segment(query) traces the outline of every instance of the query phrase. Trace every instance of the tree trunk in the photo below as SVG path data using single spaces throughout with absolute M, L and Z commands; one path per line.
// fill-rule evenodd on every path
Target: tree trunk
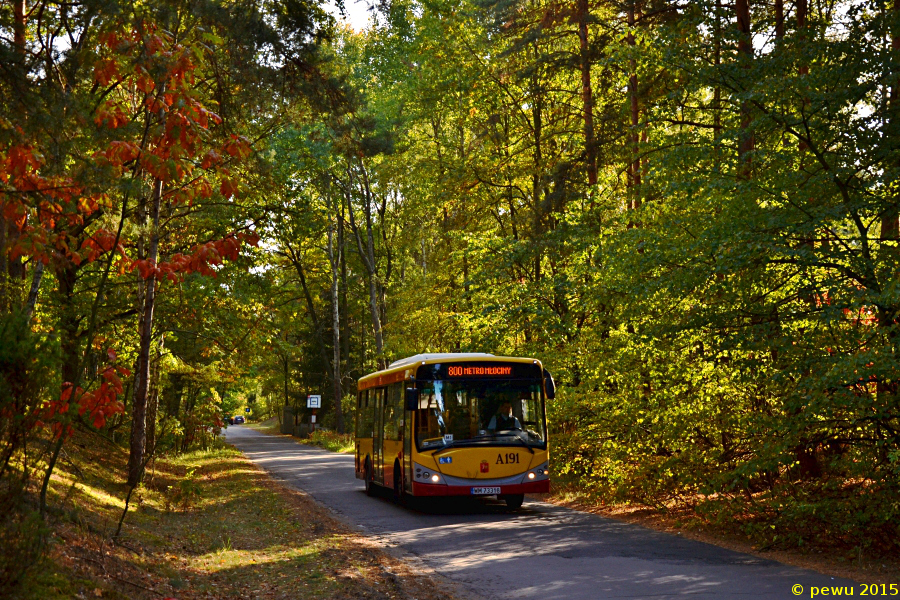
M 25 0 L 13 0 L 14 8 L 14 46 L 17 54 L 20 59 L 24 59 L 25 54 L 26 34 L 26 4 Z
M 334 245 L 334 226 L 329 222 L 328 232 L 328 252 L 332 278 L 331 293 L 332 306 L 333 360 L 332 378 L 334 395 L 336 423 L 338 433 L 344 434 L 344 419 L 342 407 L 341 352 L 339 293 L 339 272 L 340 256 L 335 256 Z
M 60 343 L 62 355 L 62 382 L 78 385 L 79 381 L 79 373 L 81 362 L 79 326 L 79 318 L 75 304 L 74 296 L 77 277 L 77 268 L 71 262 L 66 265 L 57 269 L 56 274 L 61 300 L 60 321 L 59 326 L 61 335 Z
M 140 318 L 139 331 L 140 336 L 138 356 L 135 375 L 136 379 L 132 411 L 132 426 L 128 467 L 128 485 L 136 486 L 142 477 L 142 468 L 146 442 L 146 418 L 150 373 L 150 354 L 156 290 L 156 276 L 153 272 L 147 280 L 142 313 Z M 154 183 L 150 210 L 151 230 L 147 261 L 155 268 L 158 261 L 159 237 L 159 217 L 163 183 L 158 178 Z
M 629 61 L 630 72 L 629 76 L 628 91 L 630 110 L 630 150 L 629 164 L 627 170 L 628 187 L 631 192 L 629 209 L 636 210 L 641 206 L 640 190 L 641 176 L 639 146 L 639 134 L 638 130 L 640 122 L 638 79 L 636 71 L 636 59 L 632 57 Z M 633 32 L 636 22 L 637 11 L 636 2 L 631 2 L 627 14 L 627 21 L 629 28 L 626 40 L 627 44 L 634 49 L 636 45 L 636 41 Z
M 164 350 L 165 337 L 162 334 L 156 349 L 156 356 L 152 368 L 152 389 L 149 398 L 146 421 L 147 425 L 146 442 L 146 448 L 150 448 L 152 452 L 156 445 L 156 420 L 158 411 L 159 391 L 159 375 L 161 358 Z
M 331 362 L 326 351 L 326 347 L 324 329 L 313 301 L 313 298 L 306 280 L 304 267 L 299 252 L 294 250 L 288 242 L 285 243 L 289 253 L 288 256 L 294 266 L 299 276 L 308 312 L 309 312 L 318 341 L 319 352 L 325 366 L 329 373 L 329 377 L 333 377 L 333 370 L 331 367 Z
M 718 173 L 720 167 L 720 144 L 722 127 L 721 124 L 721 86 L 717 83 L 720 77 L 719 72 L 719 68 L 721 64 L 721 46 L 722 34 L 721 25 L 722 9 L 721 0 L 716 0 L 715 11 L 714 40 L 714 64 L 716 68 L 716 78 L 717 82 L 713 92 L 713 109 L 714 141 L 715 149 L 714 153 L 715 159 L 715 166 Z
M 8 254 L 7 245 L 7 234 L 9 226 L 7 221 L 4 216 L 4 204 L 0 203 L 0 312 L 8 312 L 12 304 L 9 287 L 7 272 L 7 258 Z
M 542 199 L 543 150 L 542 146 L 543 122 L 543 91 L 536 75 L 532 75 L 530 88 L 533 138 L 534 139 L 532 185 L 533 219 L 533 240 L 538 241 L 542 234 L 543 212 L 541 199 Z M 540 282 L 542 277 L 541 264 L 541 252 L 535 243 L 533 247 L 536 253 L 533 264 L 533 279 L 536 285 Z M 526 337 L 530 339 L 530 328 L 526 325 Z M 536 57 L 539 53 L 535 48 Z
M 897 265 L 898 240 L 900 242 L 900 208 L 896 193 L 882 214 L 880 239 L 885 247 L 884 242 L 891 242 L 890 255 L 893 264 Z M 880 309 L 878 315 L 878 323 L 888 340 L 890 350 L 897 352 L 897 333 L 894 328 L 900 316 L 896 306 L 885 306 Z M 892 7 L 891 48 L 894 65 L 900 55 L 900 25 L 897 21 L 900 17 L 900 0 L 895 0 Z M 896 397 L 900 386 L 896 380 L 888 381 L 880 377 L 877 386 L 877 394 L 884 406 L 896 405 Z M 889 101 L 890 114 L 895 116 L 900 108 L 900 75 L 895 74 L 891 86 Z M 895 136 L 900 120 L 893 120 L 889 123 Z M 892 277 L 897 278 L 896 265 Z M 900 168 L 900 162 L 896 162 L 893 167 Z
M 0 312 L 8 312 L 20 301 L 14 297 L 10 279 L 18 269 L 14 265 L 17 261 L 20 266 L 22 260 L 10 261 L 9 252 L 17 236 L 14 225 L 5 218 L 5 203 L 0 202 Z M 26 19 L 25 0 L 13 0 L 14 18 L 13 25 L 14 49 L 19 72 L 16 74 L 24 79 L 24 74 L 26 50 Z M 19 120 L 24 116 L 19 114 Z M 18 112 L 18 105 L 14 111 Z
M 593 104 L 591 78 L 591 69 L 588 22 L 589 10 L 588 0 L 577 0 L 576 7 L 578 23 L 578 34 L 580 46 L 580 64 L 582 88 L 582 101 L 584 117 L 584 125 L 585 147 L 588 181 L 589 185 L 596 185 L 598 178 L 596 150 L 596 144 L 594 139 Z
M 377 268 L 374 247 L 374 237 L 372 227 L 372 196 L 367 173 L 365 166 L 361 164 L 363 178 L 365 202 L 364 211 L 366 222 L 366 242 L 364 246 L 361 232 L 356 222 L 352 205 L 349 206 L 350 223 L 355 235 L 359 252 L 368 274 L 369 285 L 370 309 L 376 347 L 376 356 L 380 366 L 383 366 L 383 344 L 382 325 L 378 301 Z
M 284 377 L 284 402 L 283 406 L 286 407 L 291 406 L 292 410 L 292 415 L 294 411 L 294 406 L 290 405 L 289 390 L 289 357 L 286 352 L 283 357 Z
M 806 40 L 806 26 L 808 7 L 807 0 L 797 0 L 796 5 L 796 16 L 797 38 L 801 46 Z M 805 167 L 805 154 L 808 149 L 808 143 L 802 138 L 798 143 L 798 168 L 802 171 Z M 798 66 L 798 75 L 802 78 L 808 75 L 809 71 L 809 66 L 804 62 Z M 803 243 L 811 250 L 814 248 L 815 230 L 810 233 L 810 238 Z M 810 102 L 809 97 L 805 97 L 801 100 L 803 112 L 809 106 Z M 813 295 L 809 295 L 808 301 L 811 311 L 815 310 L 815 299 Z M 815 200 L 809 197 L 809 202 L 811 203 Z
M 785 36 L 785 24 L 783 0 L 775 0 L 774 5 L 775 31 L 775 36 L 777 43 L 781 43 Z
M 341 201 L 341 211 L 338 230 L 338 242 L 340 261 L 340 274 L 341 278 L 340 301 L 342 354 L 347 363 L 347 368 L 342 371 L 342 378 L 348 379 L 348 385 L 352 380 L 351 376 L 354 370 L 351 358 L 351 330 L 348 300 L 348 279 L 346 255 L 345 220 L 345 212 L 346 208 L 343 195 Z
M 78 267 L 70 262 L 66 262 L 65 266 L 59 267 L 56 272 L 62 307 L 60 313 L 59 327 L 61 335 L 60 344 L 62 356 L 61 374 L 63 384 L 70 384 L 76 389 L 80 385 L 81 363 L 81 336 L 79 332 L 79 318 L 75 304 L 74 297 L 77 278 Z M 53 450 L 49 459 L 39 494 L 39 505 L 41 517 L 44 518 L 46 511 L 46 497 L 51 477 L 66 437 L 63 432 L 54 442 Z M 73 388 L 72 396 L 73 400 L 77 397 Z M 7 273 L 0 273 L 4 278 Z
M 26 318 L 29 322 L 33 315 L 38 296 L 44 268 L 43 262 L 37 261 L 34 268 L 31 287 L 26 301 L 25 312 Z
M 800 43 L 803 44 L 806 40 L 806 28 L 808 12 L 808 0 L 797 0 L 796 5 L 797 36 Z M 809 72 L 809 66 L 803 62 L 798 69 L 799 76 L 806 76 Z M 809 98 L 803 98 L 804 107 L 809 104 Z M 801 140 L 801 149 L 806 149 L 806 143 Z
M 896 194 L 892 198 L 892 202 L 888 205 L 882 215 L 880 240 L 897 242 L 900 238 L 900 203 Z M 900 26 L 897 22 L 900 17 L 900 0 L 894 0 L 892 8 L 893 16 L 893 21 L 891 29 L 891 52 L 895 65 L 900 55 Z M 895 116 L 900 107 L 900 74 L 895 74 L 892 82 L 889 99 L 890 113 Z M 900 169 L 900 162 L 893 166 Z
M 738 148 L 738 176 L 742 179 L 749 179 L 751 168 L 751 153 L 755 146 L 755 141 L 751 130 L 752 114 L 751 102 L 743 100 L 740 107 L 740 134 Z M 750 62 L 753 58 L 753 50 L 749 0 L 735 0 L 735 9 L 739 34 L 738 41 L 738 61 L 744 61 L 745 70 L 750 70 Z

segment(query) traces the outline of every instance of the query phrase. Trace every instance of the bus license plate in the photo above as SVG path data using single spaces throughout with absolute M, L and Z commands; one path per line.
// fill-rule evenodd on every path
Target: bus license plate
M 495 495 L 501 493 L 501 487 L 471 487 L 471 494 L 476 495 Z

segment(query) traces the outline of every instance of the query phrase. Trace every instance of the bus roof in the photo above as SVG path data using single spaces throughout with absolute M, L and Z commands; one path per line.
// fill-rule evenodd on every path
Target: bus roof
M 402 380 L 415 373 L 414 369 L 423 364 L 472 361 L 487 362 L 509 362 L 542 364 L 534 358 L 497 356 L 487 353 L 428 353 L 415 355 L 391 363 L 386 369 L 372 373 L 359 379 L 358 386 L 360 390 Z M 412 373 L 405 373 L 408 369 Z
M 419 354 L 396 361 L 390 364 L 388 369 L 401 366 L 408 365 L 415 363 L 420 363 L 425 360 L 426 363 L 443 360 L 466 359 L 475 359 L 496 358 L 495 355 L 487 353 L 427 353 L 425 354 Z

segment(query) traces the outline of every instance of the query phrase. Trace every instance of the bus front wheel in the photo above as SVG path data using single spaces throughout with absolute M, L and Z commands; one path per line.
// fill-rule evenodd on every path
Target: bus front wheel
M 505 502 L 509 510 L 515 510 L 519 509 L 522 505 L 524 500 L 524 494 L 508 494 L 501 497 Z

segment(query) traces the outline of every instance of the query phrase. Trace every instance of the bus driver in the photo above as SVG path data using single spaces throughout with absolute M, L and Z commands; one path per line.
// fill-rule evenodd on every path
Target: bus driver
M 521 429 L 520 421 L 512 414 L 512 407 L 510 402 L 507 401 L 502 403 L 497 414 L 492 417 L 488 425 L 487 429 L 492 432 L 502 430 Z

